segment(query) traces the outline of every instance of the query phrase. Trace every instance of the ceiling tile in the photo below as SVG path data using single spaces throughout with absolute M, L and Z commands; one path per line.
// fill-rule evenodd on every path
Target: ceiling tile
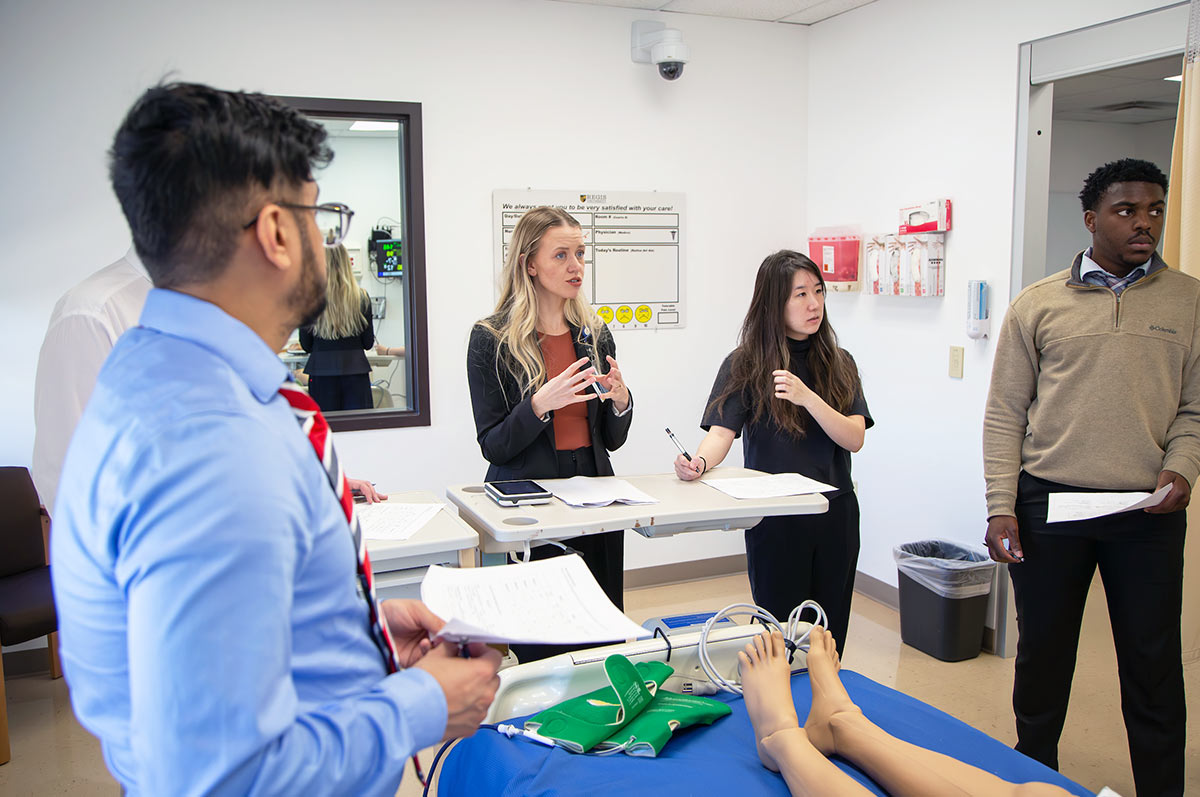
M 875 0 L 555 0 L 561 2 L 653 10 L 663 10 L 672 12 L 732 18 L 783 22 L 797 24 L 811 24 L 867 4 Z
M 1183 55 L 1178 55 L 1137 64 L 1130 65 L 1109 71 L 1103 74 L 1110 74 L 1115 77 L 1143 79 L 1148 80 L 1160 80 L 1166 77 L 1181 74 L 1183 62 Z
M 658 10 L 669 3 L 671 0 L 555 0 L 558 2 L 563 2 L 601 6 L 644 9 L 645 10 Z
M 1055 93 L 1054 102 L 1055 109 L 1073 107 L 1095 107 L 1139 100 L 1152 101 L 1165 101 L 1173 104 L 1177 103 L 1179 91 L 1178 86 L 1166 81 L 1124 81 L 1097 87 L 1085 92 L 1079 92 L 1064 96 Z
M 737 0 L 733 2 L 729 0 L 671 0 L 663 9 L 673 12 L 769 21 L 775 21 L 801 11 L 808 7 L 821 2 L 821 0 Z
M 1131 110 L 1118 113 L 1099 113 L 1087 111 L 1077 111 L 1060 113 L 1056 112 L 1053 117 L 1055 121 L 1068 121 L 1095 122 L 1109 124 L 1144 124 L 1172 120 L 1176 117 L 1174 112 L 1138 110 Z
M 1114 90 L 1118 85 L 1141 85 L 1142 81 L 1122 78 L 1115 78 L 1101 74 L 1087 74 L 1081 76 L 1054 82 L 1054 99 L 1057 104 L 1059 99 L 1097 92 Z
M 810 25 L 866 5 L 875 0 L 824 0 L 810 6 L 806 9 L 790 16 L 780 19 L 780 22 Z

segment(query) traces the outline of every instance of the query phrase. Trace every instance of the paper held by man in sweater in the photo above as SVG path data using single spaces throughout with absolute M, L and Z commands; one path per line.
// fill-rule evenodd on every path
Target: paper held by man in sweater
M 797 473 L 782 473 L 760 476 L 705 480 L 706 484 L 736 499 L 752 499 L 782 497 L 835 491 L 835 487 L 801 475 Z
M 1070 492 L 1050 493 L 1049 497 L 1046 523 L 1085 520 L 1123 512 L 1149 508 L 1162 503 L 1171 487 L 1168 483 L 1153 493 L 1141 492 L 1110 492 L 1102 493 Z
M 579 556 L 567 555 L 532 562 L 499 567 L 453 568 L 431 565 L 421 585 L 421 598 L 431 611 L 447 622 L 438 635 L 449 640 L 498 643 L 583 644 L 620 641 L 651 636 L 650 632 L 630 620 L 608 598 Z

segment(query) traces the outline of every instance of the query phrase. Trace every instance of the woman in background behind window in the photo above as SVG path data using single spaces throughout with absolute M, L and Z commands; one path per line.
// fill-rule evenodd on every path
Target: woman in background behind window
M 375 342 L 370 299 L 366 291 L 359 286 L 352 273 L 350 259 L 345 247 L 340 245 L 327 249 L 327 305 L 313 325 L 299 329 L 299 339 L 302 349 L 310 354 L 304 372 L 309 378 L 308 391 L 323 411 L 367 409 L 373 407 L 370 378 L 371 367 L 365 353 Z

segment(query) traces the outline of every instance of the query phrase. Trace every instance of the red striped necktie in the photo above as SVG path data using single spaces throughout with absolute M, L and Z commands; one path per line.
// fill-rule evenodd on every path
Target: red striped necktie
M 348 527 L 357 555 L 359 588 L 368 604 L 371 633 L 383 656 L 389 672 L 395 672 L 400 669 L 390 632 L 380 613 L 373 582 L 373 574 L 360 523 L 355 514 L 353 498 L 333 447 L 329 427 L 316 402 L 306 393 L 288 381 L 278 391 L 288 402 L 326 472 L 332 489 L 346 516 Z

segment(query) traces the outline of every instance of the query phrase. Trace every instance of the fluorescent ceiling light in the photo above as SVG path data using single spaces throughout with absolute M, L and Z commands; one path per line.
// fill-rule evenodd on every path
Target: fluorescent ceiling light
M 1169 81 L 1182 82 L 1182 74 L 1163 78 L 1165 80 Z
M 348 128 L 352 131 L 397 131 L 399 126 L 398 122 L 394 121 L 364 120 L 357 120 Z

